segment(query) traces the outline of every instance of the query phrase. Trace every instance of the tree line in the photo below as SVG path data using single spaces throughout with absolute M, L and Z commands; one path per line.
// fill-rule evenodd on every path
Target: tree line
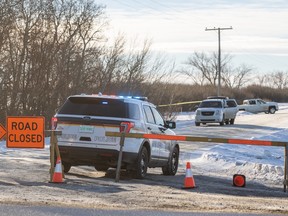
M 114 38 L 109 38 L 104 34 L 109 24 L 105 12 L 105 6 L 96 4 L 95 0 L 0 0 L 0 123 L 5 124 L 6 116 L 36 116 L 43 115 L 49 120 L 69 95 L 84 93 L 90 94 L 101 92 L 107 94 L 117 94 L 146 95 L 154 104 L 165 104 L 183 101 L 200 100 L 209 95 L 215 95 L 215 81 L 217 77 L 215 54 L 193 53 L 186 63 L 186 67 L 179 69 L 173 61 L 167 60 L 164 56 L 151 51 L 151 40 L 128 42 L 124 36 L 120 34 Z M 223 94 L 241 99 L 249 96 L 253 97 L 257 96 L 271 100 L 286 101 L 282 93 L 287 91 L 287 73 L 281 72 L 257 77 L 256 82 L 250 83 L 252 68 L 244 65 L 234 68 L 229 63 L 231 58 L 228 54 L 222 61 L 223 75 Z M 174 79 L 181 74 L 187 76 L 191 84 L 172 83 Z M 267 88 L 267 95 L 263 92 L 262 88 Z

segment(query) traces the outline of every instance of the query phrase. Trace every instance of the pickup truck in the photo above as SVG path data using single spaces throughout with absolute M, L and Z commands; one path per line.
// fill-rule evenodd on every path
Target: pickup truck
M 268 102 L 264 101 L 261 99 L 246 99 L 248 100 L 244 100 L 242 105 L 238 105 L 239 109 L 239 111 L 245 111 L 253 113 L 257 113 L 264 112 L 267 114 L 271 113 L 272 114 L 279 110 L 278 104 L 275 102 Z
M 202 101 L 198 107 L 196 111 L 195 120 L 195 125 L 200 127 L 200 123 L 204 124 L 209 123 L 219 123 L 221 126 L 225 124 L 234 124 L 235 119 L 238 111 L 237 103 L 235 99 L 230 99 L 228 98 L 224 99 L 220 99 L 216 98 L 218 99 L 207 99 Z

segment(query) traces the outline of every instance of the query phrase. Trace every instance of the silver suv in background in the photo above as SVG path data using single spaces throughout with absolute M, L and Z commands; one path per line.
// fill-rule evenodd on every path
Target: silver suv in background
M 223 98 L 218 98 L 214 99 L 207 99 L 202 101 L 196 111 L 195 120 L 195 125 L 200 127 L 200 123 L 204 124 L 209 123 L 219 123 L 221 126 L 225 124 L 234 124 L 236 116 L 238 111 L 238 107 L 237 103 L 235 99 Z
M 126 132 L 133 133 L 143 133 L 176 135 L 171 129 L 176 127 L 175 122 L 165 121 L 154 105 L 143 98 L 135 97 L 108 96 L 98 95 L 75 95 L 70 96 L 52 119 L 52 129 L 61 130 L 62 134 L 58 139 L 58 143 L 62 162 L 64 166 L 64 172 L 68 172 L 72 166 L 85 165 L 93 166 L 99 171 L 106 171 L 110 168 L 116 168 L 120 146 L 120 137 L 109 137 L 105 136 L 105 131 L 120 132 L 126 128 Z M 179 146 L 176 141 L 162 140 L 153 139 L 153 140 L 138 138 L 126 138 L 123 149 L 122 168 L 133 172 L 136 178 L 144 178 L 147 172 L 147 167 L 161 167 L 164 175 L 175 175 L 178 169 L 179 153 Z

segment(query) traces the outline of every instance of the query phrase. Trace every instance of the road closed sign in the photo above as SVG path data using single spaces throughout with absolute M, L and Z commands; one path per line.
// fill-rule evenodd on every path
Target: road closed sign
M 44 138 L 45 118 L 41 116 L 42 117 L 7 117 L 6 126 L 7 133 L 6 136 L 6 147 L 9 148 L 44 148 Z

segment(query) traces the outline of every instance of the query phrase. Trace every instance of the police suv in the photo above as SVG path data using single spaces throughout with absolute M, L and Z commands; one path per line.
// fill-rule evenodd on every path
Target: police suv
M 171 121 L 165 121 L 154 105 L 148 102 L 145 98 L 135 97 L 108 96 L 100 95 L 76 95 L 70 96 L 52 119 L 52 129 L 58 130 L 62 131 L 62 135 L 58 137 L 58 143 L 60 151 L 62 163 L 64 166 L 64 172 L 69 172 L 71 166 L 84 165 L 94 166 L 97 171 L 106 171 L 110 168 L 116 168 L 120 146 L 120 137 L 107 137 L 104 132 L 121 132 L 124 130 L 130 133 L 159 134 L 176 135 L 171 129 L 176 128 L 176 123 Z M 179 153 L 179 144 L 175 141 L 138 138 L 126 138 L 123 149 L 122 168 L 134 173 L 136 178 L 144 178 L 147 172 L 147 168 L 161 167 L 164 175 L 175 175 L 178 169 Z

